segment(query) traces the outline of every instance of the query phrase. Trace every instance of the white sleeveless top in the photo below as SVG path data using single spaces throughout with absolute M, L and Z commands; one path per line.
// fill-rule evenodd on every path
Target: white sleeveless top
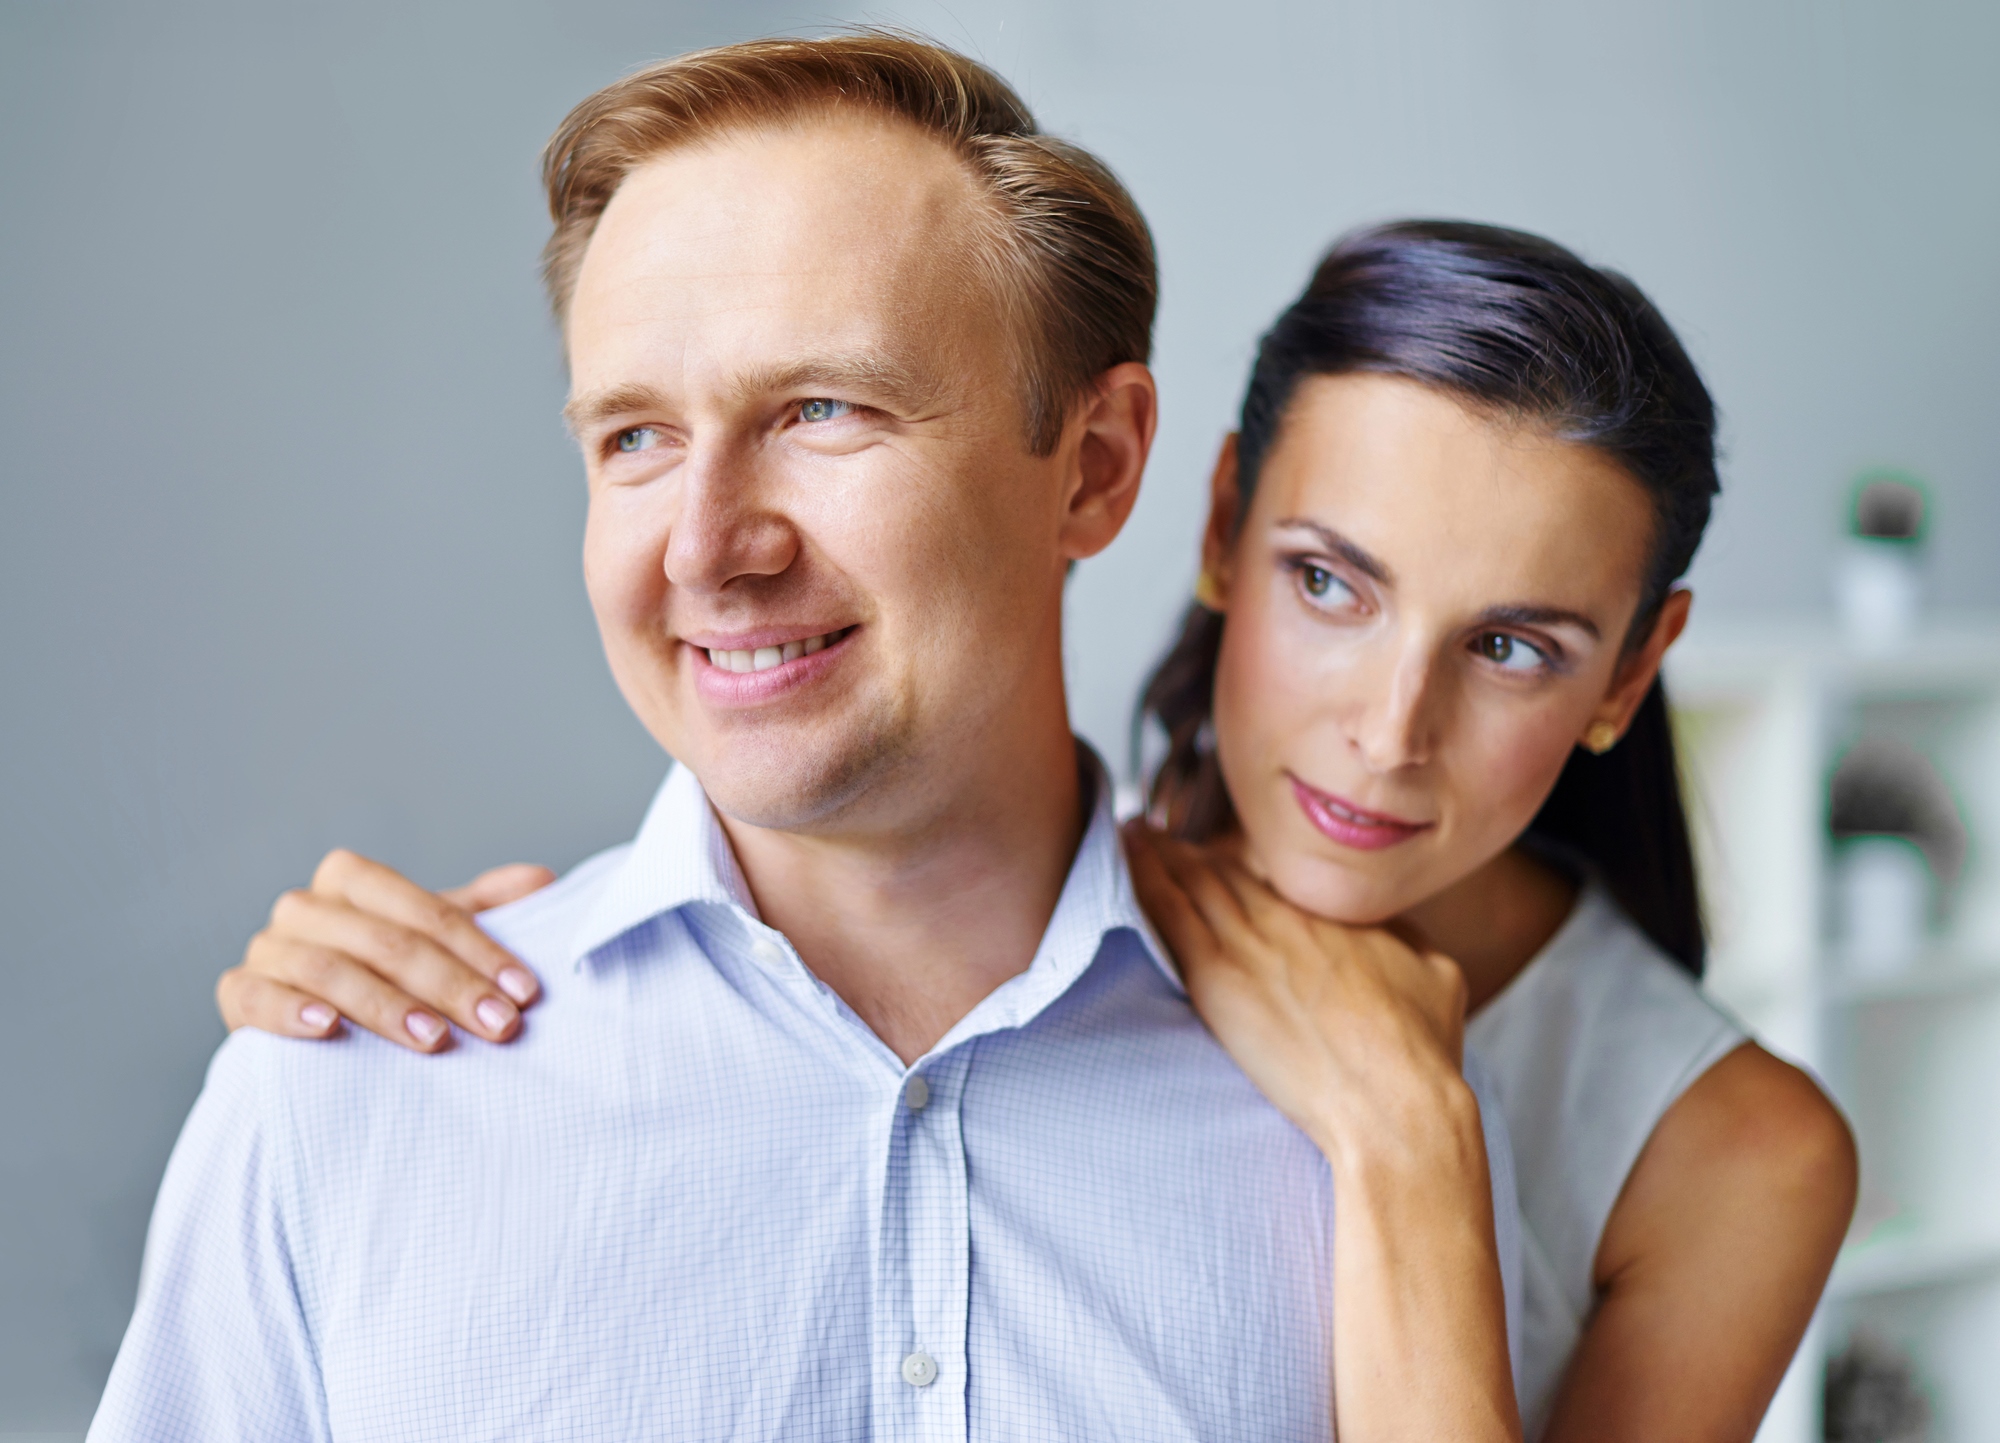
M 1466 1042 L 1476 1048 L 1498 1090 L 1510 1135 L 1520 1202 L 1523 1281 L 1523 1346 L 1516 1368 L 1525 1438 L 1536 1439 L 1545 1427 L 1559 1382 L 1595 1304 L 1594 1262 L 1607 1219 L 1637 1158 L 1660 1118 L 1698 1076 L 1747 1039 L 1744 1031 L 1706 998 L 1693 978 L 1656 948 L 1595 881 L 1585 884 L 1571 915 L 1535 958 L 1467 1023 Z

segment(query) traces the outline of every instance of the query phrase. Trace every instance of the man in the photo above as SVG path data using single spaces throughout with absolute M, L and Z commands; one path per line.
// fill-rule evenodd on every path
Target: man
M 636 838 L 489 920 L 494 937 L 546 979 L 536 1026 L 505 1055 L 478 1044 L 424 1058 L 360 1035 L 309 1048 L 242 1030 L 220 1051 L 161 1188 L 138 1306 L 92 1438 L 1323 1437 L 1327 1422 L 1332 1201 L 1319 1153 L 1267 1105 L 1195 1021 L 1126 884 L 1101 769 L 1068 734 L 1059 643 L 1065 569 L 1110 543 L 1130 511 L 1154 428 L 1152 247 L 1132 201 L 1089 156 L 1045 138 L 998 78 L 958 55 L 893 37 L 744 44 L 667 61 L 587 99 L 550 143 L 548 281 L 564 330 L 590 496 L 585 572 L 609 660 L 624 695 L 677 766 Z M 359 917 L 296 898 L 331 946 Z

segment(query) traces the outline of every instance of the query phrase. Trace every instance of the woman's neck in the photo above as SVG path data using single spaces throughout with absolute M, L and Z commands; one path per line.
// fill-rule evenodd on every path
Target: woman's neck
M 1465 974 L 1469 988 L 1468 1012 L 1476 1012 L 1519 974 L 1564 923 L 1575 904 L 1579 886 L 1569 877 L 1516 845 L 1454 885 L 1404 913 L 1398 920 L 1418 934 L 1426 945 L 1454 959 Z

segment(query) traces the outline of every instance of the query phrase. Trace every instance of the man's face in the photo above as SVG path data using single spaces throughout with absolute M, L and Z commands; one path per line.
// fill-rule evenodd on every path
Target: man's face
M 653 160 L 626 178 L 601 219 L 581 267 L 568 318 L 572 418 L 589 474 L 586 579 L 612 669 L 627 700 L 663 747 L 692 768 L 723 812 L 755 825 L 806 831 L 895 819 L 895 795 L 939 780 L 1038 692 L 1053 660 L 1059 680 L 1064 455 L 1032 457 L 999 302 L 974 257 L 987 215 L 971 179 L 943 146 L 909 127 L 858 116 L 834 116 L 791 127 L 743 131 Z

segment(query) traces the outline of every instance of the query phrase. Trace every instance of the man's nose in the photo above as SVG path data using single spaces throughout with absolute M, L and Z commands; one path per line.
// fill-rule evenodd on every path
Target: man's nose
M 731 447 L 696 445 L 679 469 L 679 502 L 667 539 L 663 566 L 670 584 L 694 592 L 718 592 L 739 579 L 778 575 L 792 564 L 798 553 L 798 535 L 790 520 L 771 504 L 769 489 L 753 461 Z
M 1349 724 L 1349 742 L 1370 771 L 1381 774 L 1423 764 L 1429 759 L 1434 741 L 1434 711 L 1438 684 L 1434 658 L 1429 647 L 1411 644 L 1386 651 L 1375 675 L 1369 678 L 1363 689 L 1365 698 Z

